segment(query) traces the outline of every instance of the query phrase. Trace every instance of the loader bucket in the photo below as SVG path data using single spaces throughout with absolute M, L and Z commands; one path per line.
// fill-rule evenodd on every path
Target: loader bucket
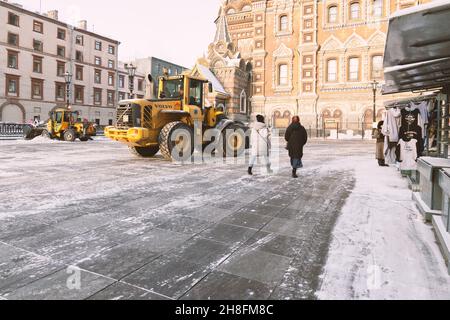
M 41 135 L 43 130 L 44 129 L 34 128 L 33 126 L 27 125 L 23 127 L 23 138 L 26 140 L 31 140 Z

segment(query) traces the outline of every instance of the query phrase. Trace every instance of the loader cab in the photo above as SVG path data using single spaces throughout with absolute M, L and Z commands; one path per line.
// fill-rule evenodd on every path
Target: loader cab
M 51 112 L 50 113 L 50 119 L 55 123 L 60 125 L 64 123 L 73 124 L 78 121 L 79 117 L 79 112 L 75 111 L 72 111 L 64 109 L 56 109 L 55 111 Z
M 159 87 L 159 99 L 178 100 L 182 100 L 184 105 L 196 106 L 203 110 L 204 106 L 203 96 L 204 94 L 204 85 L 207 81 L 183 75 L 182 76 L 168 77 L 161 77 Z

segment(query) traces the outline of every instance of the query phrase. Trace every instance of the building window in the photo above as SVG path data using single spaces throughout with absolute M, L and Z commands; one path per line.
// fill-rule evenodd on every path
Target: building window
M 244 90 L 242 90 L 240 97 L 240 112 L 243 113 L 247 113 L 247 96 Z
M 108 48 L 108 53 L 114 55 L 115 53 L 115 47 L 113 45 L 109 45 Z
M 84 37 L 81 35 L 77 35 L 76 37 L 76 41 L 75 39 L 77 45 L 79 45 L 83 46 L 84 44 Z
M 286 15 L 282 15 L 279 19 L 279 31 L 287 31 L 288 29 L 288 22 L 289 24 L 288 16 Z
M 139 79 L 138 82 L 138 91 L 143 91 L 143 80 Z
M 39 52 L 43 52 L 43 43 L 41 41 L 34 39 L 33 42 L 33 48 L 34 50 Z
M 12 51 L 8 50 L 8 62 L 7 64 L 8 68 L 17 69 L 18 69 L 18 55 L 19 53 L 15 51 Z
M 34 99 L 42 100 L 43 98 L 43 80 L 39 79 L 31 79 L 31 85 L 32 89 L 31 98 Z
M 15 46 L 19 46 L 19 36 L 16 34 L 12 33 L 8 33 L 8 44 L 11 45 Z
M 63 29 L 58 28 L 57 33 L 57 38 L 61 40 L 65 40 L 66 38 L 66 31 Z
M 101 58 L 99 57 L 95 57 L 95 65 L 100 66 L 101 66 Z
M 94 104 L 99 105 L 101 105 L 102 101 L 102 89 L 100 89 L 94 88 Z
M 61 46 L 57 46 L 57 56 L 60 57 L 64 58 L 65 56 L 65 47 Z
M 125 77 L 122 75 L 120 75 L 119 78 L 119 86 L 120 88 L 124 88 L 125 86 Z
M 19 27 L 19 16 L 11 12 L 9 12 L 8 15 L 8 24 Z
M 76 80 L 82 81 L 84 77 L 83 78 L 84 69 L 83 71 L 83 66 L 76 65 L 78 66 L 74 67 L 76 68 L 75 77 Z
M 94 75 L 94 82 L 97 84 L 101 84 L 101 70 L 96 69 Z
M 102 50 L 102 43 L 101 41 L 97 41 L 96 39 L 95 44 L 95 50 L 100 51 Z
M 64 83 L 56 82 L 55 85 L 55 96 L 56 100 L 62 101 L 65 100 L 65 96 L 66 84 Z
M 331 23 L 336 23 L 338 20 L 338 7 L 335 5 L 328 7 L 328 22 Z
M 20 78 L 17 76 L 10 75 L 6 75 L 6 94 L 7 96 L 11 96 L 18 97 L 19 95 L 20 89 Z
M 114 91 L 108 91 L 107 94 L 107 103 L 109 106 L 114 105 L 115 100 L 114 98 L 115 94 Z
M 371 72 L 372 76 L 372 79 L 379 79 L 383 77 L 383 56 L 381 55 L 376 55 L 372 57 L 372 68 Z
M 33 31 L 39 33 L 43 33 L 43 23 L 35 20 L 33 22 Z
M 83 62 L 83 53 L 80 51 L 76 51 L 75 60 L 78 62 Z
M 119 92 L 119 99 L 117 100 L 121 101 L 126 99 L 126 94 L 123 92 Z
M 335 59 L 329 59 L 327 62 L 327 79 L 326 77 L 327 82 L 333 82 L 337 81 L 337 60 Z
M 84 88 L 85 87 L 76 85 L 75 88 L 75 101 L 79 103 L 84 103 Z
M 65 62 L 58 61 L 57 64 L 57 76 L 60 77 L 64 77 L 65 71 Z
M 34 56 L 33 57 L 33 72 L 36 73 L 42 73 L 42 63 L 43 59 L 42 57 Z
M 278 85 L 281 86 L 287 86 L 288 84 L 288 65 L 286 64 L 280 64 L 278 68 Z
M 350 4 L 350 20 L 356 20 L 360 19 L 361 10 L 359 2 L 354 2 Z
M 108 68 L 113 69 L 114 69 L 114 61 L 112 60 L 108 60 Z
M 108 85 L 110 86 L 114 86 L 114 79 L 115 77 L 114 73 L 109 73 L 108 76 Z
M 373 8 L 373 16 L 376 17 L 382 17 L 383 15 L 383 0 L 373 0 L 373 4 L 372 2 Z
M 357 81 L 359 80 L 360 66 L 360 59 L 356 57 L 354 57 L 349 59 L 349 72 L 348 76 L 350 81 Z

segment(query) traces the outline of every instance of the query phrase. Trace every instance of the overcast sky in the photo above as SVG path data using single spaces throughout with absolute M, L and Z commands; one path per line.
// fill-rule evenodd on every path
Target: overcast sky
M 155 56 L 188 67 L 192 67 L 198 57 L 202 56 L 213 39 L 215 32 L 214 20 L 217 16 L 221 0 L 132 0 L 122 1 L 100 0 L 14 0 L 30 10 L 39 11 L 45 12 L 55 9 L 59 11 L 59 20 L 73 24 L 80 20 L 87 20 L 89 29 L 106 36 L 111 37 L 121 42 L 119 53 L 120 60 L 126 61 L 135 57 L 142 57 Z

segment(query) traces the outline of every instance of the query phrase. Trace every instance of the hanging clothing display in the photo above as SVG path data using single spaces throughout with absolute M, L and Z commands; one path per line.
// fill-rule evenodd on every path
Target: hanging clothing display
M 397 144 L 399 140 L 399 128 L 401 121 L 401 109 L 393 108 L 386 111 L 385 120 L 381 133 L 385 136 L 384 151 L 385 159 L 385 163 L 390 164 L 396 164 L 396 155 L 395 155 Z
M 422 135 L 422 130 L 420 126 L 416 125 L 412 125 L 410 126 L 405 126 L 400 128 L 400 134 L 399 132 L 400 138 L 401 140 L 408 141 L 412 139 L 416 140 L 416 152 L 419 156 L 423 153 L 424 149 L 424 145 Z
M 430 101 L 423 101 L 418 103 L 412 102 L 410 103 L 411 108 L 415 108 L 419 110 L 420 113 L 424 124 L 428 124 L 430 108 L 432 108 L 432 102 Z
M 387 137 L 389 137 L 389 141 L 392 142 L 398 142 L 399 140 L 399 129 L 401 117 L 401 110 L 396 108 L 393 108 L 388 110 L 387 109 L 385 121 L 382 130 L 382 134 Z
M 416 139 L 412 139 L 408 141 L 401 139 L 399 142 L 399 160 L 401 161 L 400 165 L 400 169 L 403 171 L 417 170 L 417 163 L 416 161 L 418 157 L 417 150 L 417 145 L 418 141 Z

